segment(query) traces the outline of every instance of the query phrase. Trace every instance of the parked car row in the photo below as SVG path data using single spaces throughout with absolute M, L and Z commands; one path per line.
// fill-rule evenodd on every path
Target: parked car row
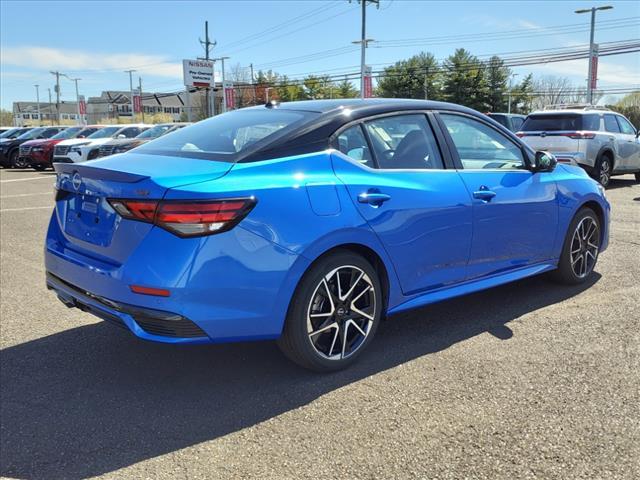
M 138 124 L 116 125 L 98 125 L 63 127 L 24 127 L 8 129 L 0 134 L 0 166 L 7 168 L 25 168 L 30 167 L 40 171 L 52 167 L 53 162 L 76 163 L 126 151 L 150 140 L 184 127 L 187 123 L 168 123 L 155 125 Z

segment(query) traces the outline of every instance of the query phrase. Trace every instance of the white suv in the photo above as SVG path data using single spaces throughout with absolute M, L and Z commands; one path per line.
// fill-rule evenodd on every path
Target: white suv
M 138 135 L 150 127 L 150 125 L 138 124 L 128 124 L 124 125 L 115 125 L 107 126 L 82 139 L 72 139 L 63 141 L 57 144 L 54 150 L 54 155 L 53 162 L 76 163 L 87 161 L 98 157 L 100 146 L 105 143 L 113 139 L 120 138 L 132 138 Z
M 573 163 L 581 166 L 594 178 L 606 187 L 609 183 L 611 176 L 631 173 L 635 174 L 636 181 L 640 182 L 640 148 L 639 133 L 633 125 L 622 115 L 612 111 L 593 107 L 583 107 L 533 112 L 528 115 L 517 135 L 535 150 L 544 150 L 553 153 L 560 162 Z

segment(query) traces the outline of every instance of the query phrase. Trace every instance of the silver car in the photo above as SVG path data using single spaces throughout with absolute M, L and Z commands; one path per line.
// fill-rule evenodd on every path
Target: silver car
M 582 167 L 605 187 L 609 184 L 611 176 L 634 173 L 637 182 L 640 182 L 640 149 L 639 132 L 624 116 L 609 110 L 593 107 L 538 111 L 528 115 L 517 135 L 535 150 L 544 150 L 553 153 L 559 162 L 572 163 Z

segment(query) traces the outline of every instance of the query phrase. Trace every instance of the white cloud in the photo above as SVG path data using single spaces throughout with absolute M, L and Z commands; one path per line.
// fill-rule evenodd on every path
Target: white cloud
M 29 68 L 36 70 L 47 70 L 54 69 L 67 70 L 72 72 L 120 70 L 134 68 L 140 72 L 149 75 L 178 78 L 182 77 L 182 67 L 180 62 L 173 62 L 164 56 L 129 53 L 116 53 L 110 54 L 89 52 L 77 50 L 66 50 L 47 47 L 30 46 L 16 47 L 2 46 L 2 64 Z
M 598 71 L 598 83 L 602 85 L 610 84 L 624 86 L 637 86 L 640 82 L 640 71 L 638 67 L 638 62 L 636 57 L 635 64 L 633 60 L 626 65 L 604 61 L 599 58 Z M 550 75 L 574 77 L 584 78 L 586 84 L 587 70 L 587 59 L 583 60 L 572 60 L 561 62 L 542 65 L 534 65 L 527 67 L 529 69 L 540 75 Z

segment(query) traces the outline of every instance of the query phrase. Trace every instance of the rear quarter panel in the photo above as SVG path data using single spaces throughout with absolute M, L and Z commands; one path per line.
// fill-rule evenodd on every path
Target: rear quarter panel
M 390 289 L 389 303 L 400 301 L 401 295 L 393 267 L 377 237 L 355 209 L 343 184 L 339 182 L 332 169 L 330 151 L 259 162 L 235 164 L 227 175 L 216 180 L 170 189 L 164 199 L 225 198 L 255 196 L 257 204 L 247 217 L 235 228 L 243 229 L 296 256 L 290 265 L 281 267 L 277 275 L 270 277 L 270 287 L 280 286 L 269 306 L 274 331 L 280 333 L 290 300 L 301 277 L 312 262 L 329 250 L 337 246 L 347 244 L 359 244 L 376 252 L 383 262 L 389 277 Z M 211 237 L 211 246 L 215 245 L 215 235 Z

